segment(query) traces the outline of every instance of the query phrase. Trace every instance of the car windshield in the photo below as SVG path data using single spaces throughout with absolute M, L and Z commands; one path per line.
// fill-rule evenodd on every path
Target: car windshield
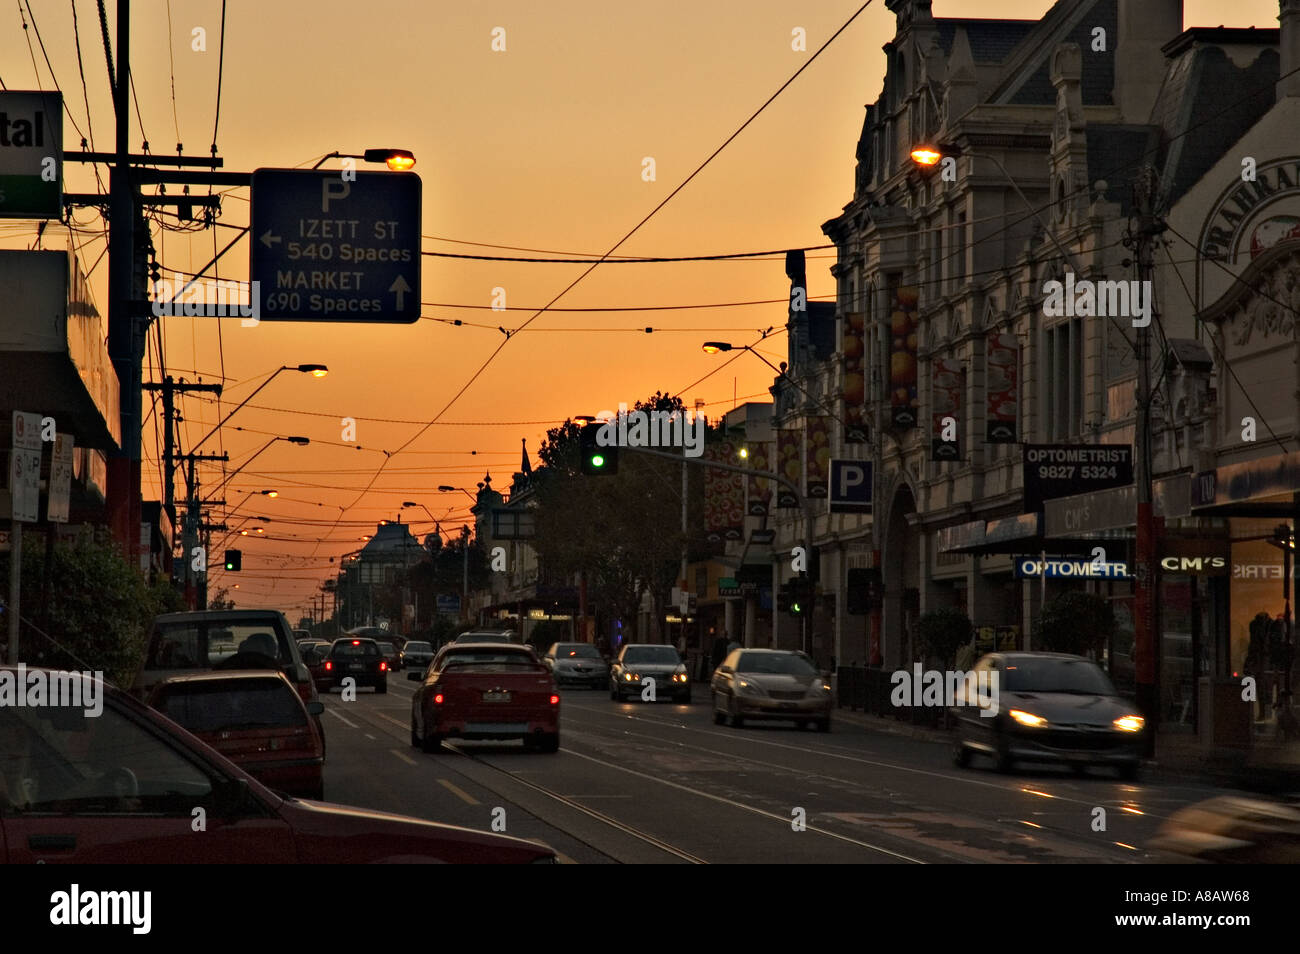
M 767 653 L 747 652 L 741 654 L 736 666 L 736 671 L 750 673 L 785 674 L 805 676 L 813 675 L 817 672 L 806 659 L 792 653 Z
M 198 669 L 212 668 L 240 652 L 261 652 L 270 656 L 283 665 L 293 660 L 288 635 L 279 632 L 274 619 L 245 621 L 211 620 L 183 620 L 156 623 L 152 634 L 145 666 L 145 670 Z
M 631 664 L 680 664 L 680 658 L 675 648 L 668 646 L 638 646 L 636 647 L 628 647 L 625 651 L 623 658 L 624 663 Z
M 1004 690 L 1016 692 L 1059 693 L 1117 695 L 1116 691 L 1109 679 L 1097 665 L 1087 660 L 1046 658 L 1030 659 L 1007 659 L 1001 684 Z
M 331 656 L 364 656 L 373 657 L 381 655 L 379 648 L 374 642 L 368 641 L 340 641 L 332 647 Z
M 600 655 L 592 644 L 561 644 L 556 647 L 554 654 L 557 659 L 564 658 L 586 658 L 599 659 Z
M 431 644 L 426 642 L 409 642 L 404 646 L 404 651 L 409 654 L 412 653 L 429 653 L 433 650 Z
M 205 680 L 178 684 L 164 688 L 155 703 L 157 709 L 191 732 L 198 733 L 284 727 L 298 727 L 307 725 L 307 714 L 299 698 L 290 686 L 278 679 L 242 679 L 226 681 Z

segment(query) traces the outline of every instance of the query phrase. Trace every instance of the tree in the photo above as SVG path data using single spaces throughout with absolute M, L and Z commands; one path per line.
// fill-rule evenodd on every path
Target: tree
M 1062 593 L 1044 603 L 1035 635 L 1035 644 L 1042 650 L 1096 657 L 1109 642 L 1114 633 L 1116 625 L 1114 613 L 1109 601 L 1097 595 L 1079 591 Z
M 235 601 L 228 599 L 228 588 L 222 587 L 216 590 L 209 602 L 209 610 L 226 611 L 235 609 Z
M 926 655 L 940 659 L 945 667 L 952 663 L 959 649 L 971 639 L 972 624 L 965 612 L 955 607 L 943 607 L 923 614 L 919 619 L 917 626 L 920 646 Z

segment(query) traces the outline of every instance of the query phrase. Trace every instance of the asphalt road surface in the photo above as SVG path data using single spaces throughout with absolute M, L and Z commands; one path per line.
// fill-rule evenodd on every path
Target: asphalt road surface
M 520 743 L 454 743 L 433 756 L 409 746 L 410 703 L 416 684 L 400 673 L 390 676 L 387 695 L 362 688 L 353 702 L 344 702 L 337 690 L 324 695 L 328 751 L 324 792 L 331 801 L 545 841 L 567 861 L 579 863 L 1139 863 L 1177 860 L 1144 848 L 1163 820 L 1178 808 L 1226 792 L 1197 782 L 1155 778 L 1127 784 L 1101 768 L 1079 778 L 1065 769 L 1028 767 L 1006 777 L 995 773 L 990 762 L 976 756 L 971 769 L 954 768 L 946 745 L 880 731 L 837 711 L 830 735 L 781 723 L 715 726 L 704 687 L 695 685 L 695 704 L 612 702 L 603 691 L 563 690 L 560 753 L 524 753 Z

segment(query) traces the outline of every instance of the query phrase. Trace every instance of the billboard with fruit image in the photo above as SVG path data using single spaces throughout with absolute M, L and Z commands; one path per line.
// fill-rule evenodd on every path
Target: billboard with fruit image
M 719 544 L 728 540 L 737 540 L 742 538 L 745 512 L 745 475 L 741 472 L 724 470 L 705 466 L 704 487 L 705 530 L 710 544 Z M 734 464 L 738 461 L 736 446 L 728 441 L 705 445 L 705 459 Z
M 965 383 L 964 369 L 959 359 L 934 357 L 931 362 L 932 374 L 932 461 L 956 461 L 961 459 L 960 442 L 962 397 Z M 945 431 L 953 431 L 949 424 L 955 424 L 955 431 L 946 438 Z
M 796 430 L 777 430 L 777 458 L 775 471 L 796 487 L 802 486 L 802 460 L 801 453 L 803 432 Z M 798 495 L 783 485 L 778 485 L 776 507 L 780 509 L 799 509 L 801 505 Z
M 891 281 L 889 292 L 890 309 L 889 320 L 890 349 L 889 386 L 892 426 L 896 429 L 911 428 L 917 425 L 919 412 L 917 359 L 919 318 L 918 313 L 918 291 L 916 286 L 894 284 L 896 278 Z
M 841 392 L 842 420 L 844 424 L 844 443 L 866 443 L 867 431 L 865 423 L 865 382 L 866 378 L 865 357 L 865 315 L 861 313 L 850 313 L 843 316 L 841 353 L 843 372 Z
M 813 499 L 825 499 L 828 495 L 829 464 L 831 455 L 830 442 L 830 418 L 823 416 L 807 418 L 806 437 L 806 497 Z
M 747 513 L 751 516 L 767 516 L 771 507 L 771 479 L 750 475 L 747 481 Z M 747 443 L 748 456 L 747 463 L 755 471 L 771 471 L 772 447 L 771 443 Z
M 1016 335 L 1008 333 L 995 333 L 988 336 L 987 345 L 986 384 L 986 442 L 991 443 L 1016 443 L 1018 439 L 1018 389 L 1019 343 Z

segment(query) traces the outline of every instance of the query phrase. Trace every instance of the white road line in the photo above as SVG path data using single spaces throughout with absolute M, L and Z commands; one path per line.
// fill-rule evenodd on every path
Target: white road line
M 714 801 L 718 802 L 780 822 L 784 826 L 790 826 L 790 818 L 762 810 L 749 805 L 707 792 L 640 772 L 578 752 L 564 747 L 563 752 L 607 767 Z M 806 830 L 868 849 L 905 861 L 924 865 L 922 860 L 809 824 Z
M 470 805 L 480 805 L 479 801 L 449 780 L 444 778 L 439 778 L 438 783 Z
M 413 766 L 418 764 L 417 762 L 401 751 L 397 749 L 389 749 L 390 753 L 401 760 Z
M 342 721 L 349 726 L 355 729 L 360 727 L 358 724 L 353 722 L 341 715 L 338 711 L 333 708 L 328 708 L 326 711 Z
M 368 733 L 364 733 L 366 738 L 372 740 L 376 740 L 376 737 Z

